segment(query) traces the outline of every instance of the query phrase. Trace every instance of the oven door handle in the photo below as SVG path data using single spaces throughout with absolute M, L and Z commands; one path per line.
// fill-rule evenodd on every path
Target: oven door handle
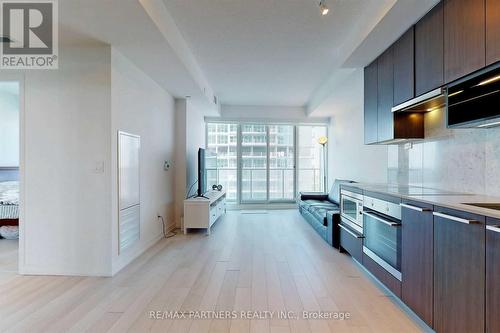
M 351 231 L 346 227 L 340 224 L 339 223 L 339 227 L 345 231 L 353 237 L 359 239 L 364 238 L 363 236 L 357 235 L 353 232 Z
M 380 222 L 392 227 L 396 227 L 401 225 L 401 223 L 394 222 L 388 221 L 382 218 L 368 212 L 365 212 L 364 210 L 363 214 Z

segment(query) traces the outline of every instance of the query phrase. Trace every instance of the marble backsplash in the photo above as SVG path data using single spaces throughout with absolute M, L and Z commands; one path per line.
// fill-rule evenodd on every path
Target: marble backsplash
M 425 141 L 414 144 L 410 147 L 408 145 L 388 146 L 388 181 L 392 183 L 422 186 L 460 192 L 490 195 L 500 197 L 500 127 L 488 129 L 447 129 L 445 120 L 446 116 L 445 110 L 436 110 L 425 115 Z

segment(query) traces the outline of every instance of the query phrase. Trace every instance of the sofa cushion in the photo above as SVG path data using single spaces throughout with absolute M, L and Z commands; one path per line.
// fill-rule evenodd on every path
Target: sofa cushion
M 336 179 L 328 195 L 328 200 L 339 205 L 340 203 L 340 185 L 342 184 L 355 183 L 354 181 L 348 180 L 344 180 Z
M 300 195 L 300 200 L 306 201 L 304 200 L 320 200 L 325 201 L 323 200 L 328 200 L 328 194 L 321 192 L 301 192 Z
M 309 212 L 325 226 L 327 226 L 328 225 L 327 220 L 327 212 L 331 211 L 335 211 L 338 210 L 338 206 L 331 204 L 325 204 L 321 205 L 311 205 L 309 208 Z

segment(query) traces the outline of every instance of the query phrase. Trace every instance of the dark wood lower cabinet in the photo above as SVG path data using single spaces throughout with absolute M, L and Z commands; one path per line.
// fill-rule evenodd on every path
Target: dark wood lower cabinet
M 485 331 L 485 217 L 449 209 L 436 207 L 434 214 L 434 308 L 433 329 L 439 333 L 479 333 Z
M 486 233 L 486 333 L 493 333 L 500 332 L 500 220 L 490 219 L 488 222 Z
M 407 305 L 425 322 L 432 327 L 433 323 L 433 222 L 432 205 L 405 200 L 402 205 L 402 300 Z
M 401 299 L 401 282 L 389 273 L 376 262 L 367 255 L 363 253 L 363 266 L 371 273 L 384 285 L 392 292 Z

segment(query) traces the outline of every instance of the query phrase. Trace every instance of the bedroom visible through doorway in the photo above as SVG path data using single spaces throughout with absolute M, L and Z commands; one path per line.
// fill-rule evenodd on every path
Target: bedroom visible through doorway
M 20 154 L 20 86 L 18 81 L 0 81 L 0 273 L 7 272 L 18 273 L 19 244 L 19 176 Z

